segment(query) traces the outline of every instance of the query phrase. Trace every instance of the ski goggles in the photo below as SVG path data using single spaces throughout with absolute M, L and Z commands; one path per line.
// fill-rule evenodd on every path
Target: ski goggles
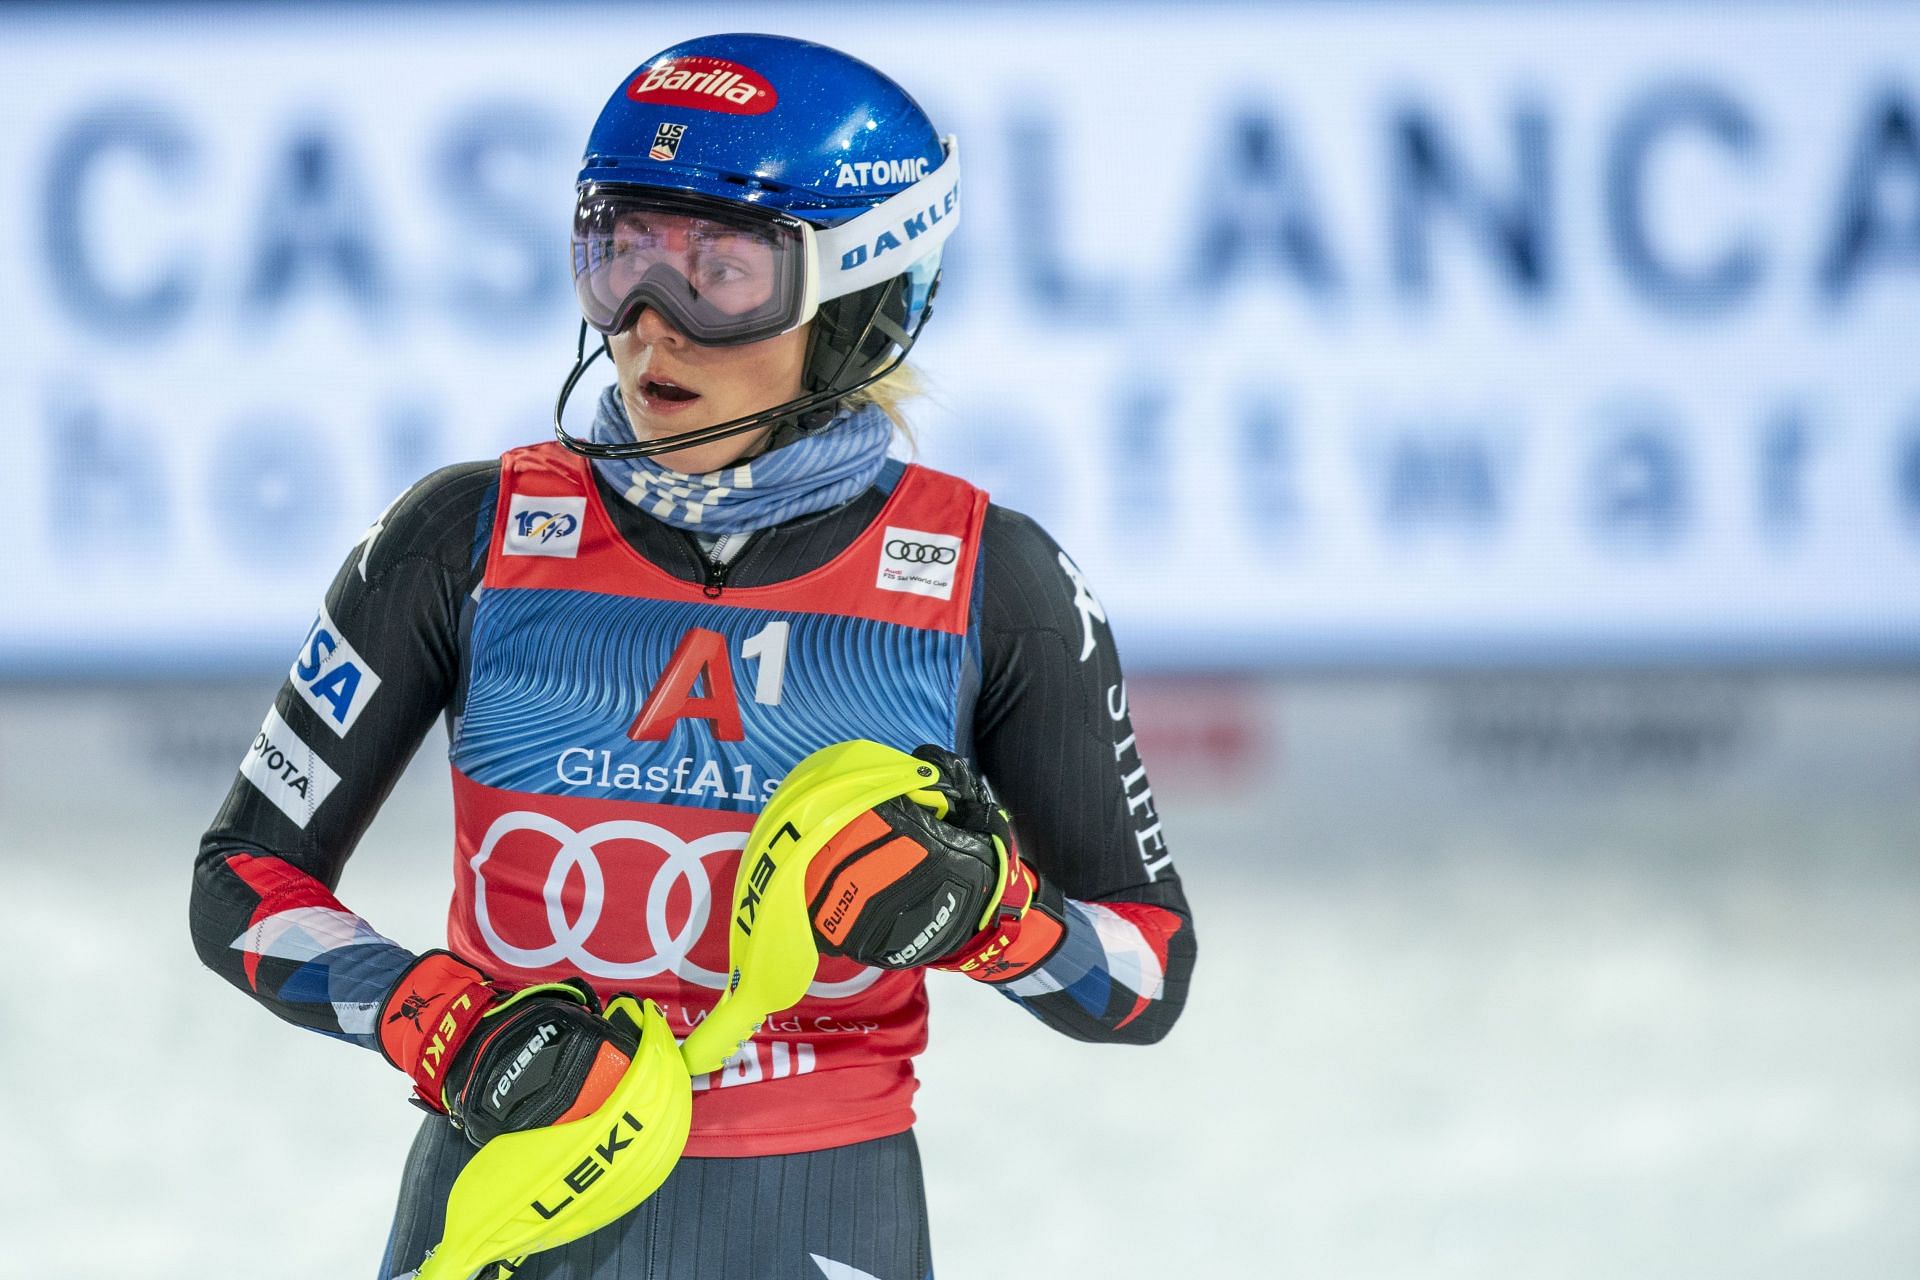
M 696 344 L 726 346 L 756 342 L 790 331 L 812 319 L 822 301 L 850 294 L 897 276 L 939 249 L 959 221 L 959 172 L 957 143 L 949 136 L 941 166 L 851 221 L 821 229 L 791 215 L 695 194 L 621 184 L 582 184 L 576 205 L 572 243 L 574 284 L 585 322 L 604 335 L 622 332 L 649 306 Z

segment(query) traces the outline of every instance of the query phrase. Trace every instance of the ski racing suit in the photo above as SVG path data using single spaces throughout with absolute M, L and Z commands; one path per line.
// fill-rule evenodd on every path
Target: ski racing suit
M 334 896 L 344 864 L 436 717 L 448 728 L 457 821 L 447 946 L 507 989 L 565 976 L 655 999 L 681 1037 L 711 1008 L 727 975 L 725 912 L 744 835 L 780 777 L 811 750 L 862 736 L 905 749 L 930 742 L 970 757 L 1011 812 L 1020 856 L 1063 897 L 1064 932 L 989 975 L 997 988 L 1044 1023 L 1077 1040 L 1141 1044 L 1160 1040 L 1181 1012 L 1195 953 L 1193 926 L 1131 730 L 1124 679 L 1102 609 L 1075 566 L 1038 525 L 950 475 L 894 461 L 853 501 L 712 547 L 623 500 L 586 461 L 550 443 L 440 470 L 404 492 L 348 554 L 197 855 L 190 916 L 200 958 L 282 1019 L 377 1050 L 379 1011 L 417 953 L 385 938 Z M 516 1276 L 585 1278 L 858 1277 L 917 1280 L 931 1275 L 925 1196 L 912 1134 L 913 1058 L 926 1044 L 924 969 L 885 971 L 829 958 L 803 1002 L 773 1018 L 721 1070 L 695 1080 L 693 1132 L 684 1157 L 658 1193 L 609 1229 L 528 1260 Z M 448 1190 L 473 1148 L 437 1114 L 423 1122 L 405 1170 L 382 1278 L 415 1266 L 438 1237 Z

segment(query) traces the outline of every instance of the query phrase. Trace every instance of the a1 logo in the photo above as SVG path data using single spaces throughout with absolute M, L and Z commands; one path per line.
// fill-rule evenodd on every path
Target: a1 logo
M 379 687 L 381 678 L 353 649 L 322 606 L 288 677 L 297 692 L 335 734 L 344 737 Z
M 647 696 L 627 735 L 635 741 L 665 741 L 681 719 L 706 722 L 715 741 L 743 741 L 745 734 L 725 635 L 707 628 L 693 628 L 685 632 L 660 677 Z M 786 677 L 789 621 L 775 619 L 741 642 L 741 657 L 757 666 L 752 697 L 757 704 L 780 706 Z

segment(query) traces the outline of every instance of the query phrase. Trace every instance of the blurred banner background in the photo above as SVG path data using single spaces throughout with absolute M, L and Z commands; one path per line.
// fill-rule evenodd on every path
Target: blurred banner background
M 922 1124 L 941 1275 L 1770 1276 L 1920 1275 L 1920 492 L 1920 10 L 1904 5 L 1466 4 L 698 6 L 18 4 L 0 15 L 0 405 L 13 533 L 0 605 L 0 874 L 12 924 L 0 1076 L 19 1105 L 0 1193 L 21 1275 L 371 1274 L 412 1120 L 389 1067 L 278 1025 L 196 967 L 183 918 L 190 855 L 335 566 L 393 496 L 432 467 L 543 438 L 577 325 L 564 246 L 585 130 L 612 86 L 654 49 L 715 29 L 773 30 L 833 43 L 895 74 L 964 146 L 966 212 L 917 361 L 936 393 L 916 411 L 921 453 L 1043 521 L 1087 570 L 1137 680 L 1134 707 L 1163 818 L 1198 914 L 1202 959 L 1186 1024 L 1147 1053 L 1066 1044 L 963 982 L 939 988 Z M 430 743 L 350 868 L 342 896 L 396 940 L 437 942 L 448 888 L 444 743 Z

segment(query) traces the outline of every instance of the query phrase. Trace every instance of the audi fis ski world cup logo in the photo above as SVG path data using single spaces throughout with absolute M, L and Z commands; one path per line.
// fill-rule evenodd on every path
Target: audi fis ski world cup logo
M 632 818 L 603 821 L 579 830 L 548 814 L 516 809 L 494 819 L 467 865 L 472 873 L 472 921 L 486 947 L 504 964 L 532 972 L 558 967 L 596 979 L 632 984 L 668 975 L 719 994 L 729 985 L 727 917 L 712 910 L 716 896 L 728 903 L 747 830 L 728 830 L 687 838 L 656 824 Z M 883 975 L 880 969 L 862 967 L 842 981 L 816 980 L 808 990 L 811 997 L 836 1000 L 863 992 Z
M 634 101 L 744 115 L 764 114 L 775 107 L 779 98 L 771 83 L 752 69 L 727 60 L 706 56 L 687 56 L 664 60 L 644 70 L 627 86 L 627 96 Z
M 888 526 L 885 531 L 876 585 L 879 589 L 924 595 L 944 600 L 951 598 L 963 541 L 956 536 Z
M 586 503 L 585 497 L 545 497 L 538 495 L 516 494 L 511 498 L 503 550 L 507 555 L 529 555 L 568 558 L 577 557 Z
M 687 128 L 684 123 L 663 123 L 658 126 L 648 156 L 655 161 L 670 161 L 675 157 Z
M 957 548 L 901 539 L 892 539 L 887 542 L 884 553 L 890 558 L 908 563 L 942 565 L 954 563 L 957 559 Z

